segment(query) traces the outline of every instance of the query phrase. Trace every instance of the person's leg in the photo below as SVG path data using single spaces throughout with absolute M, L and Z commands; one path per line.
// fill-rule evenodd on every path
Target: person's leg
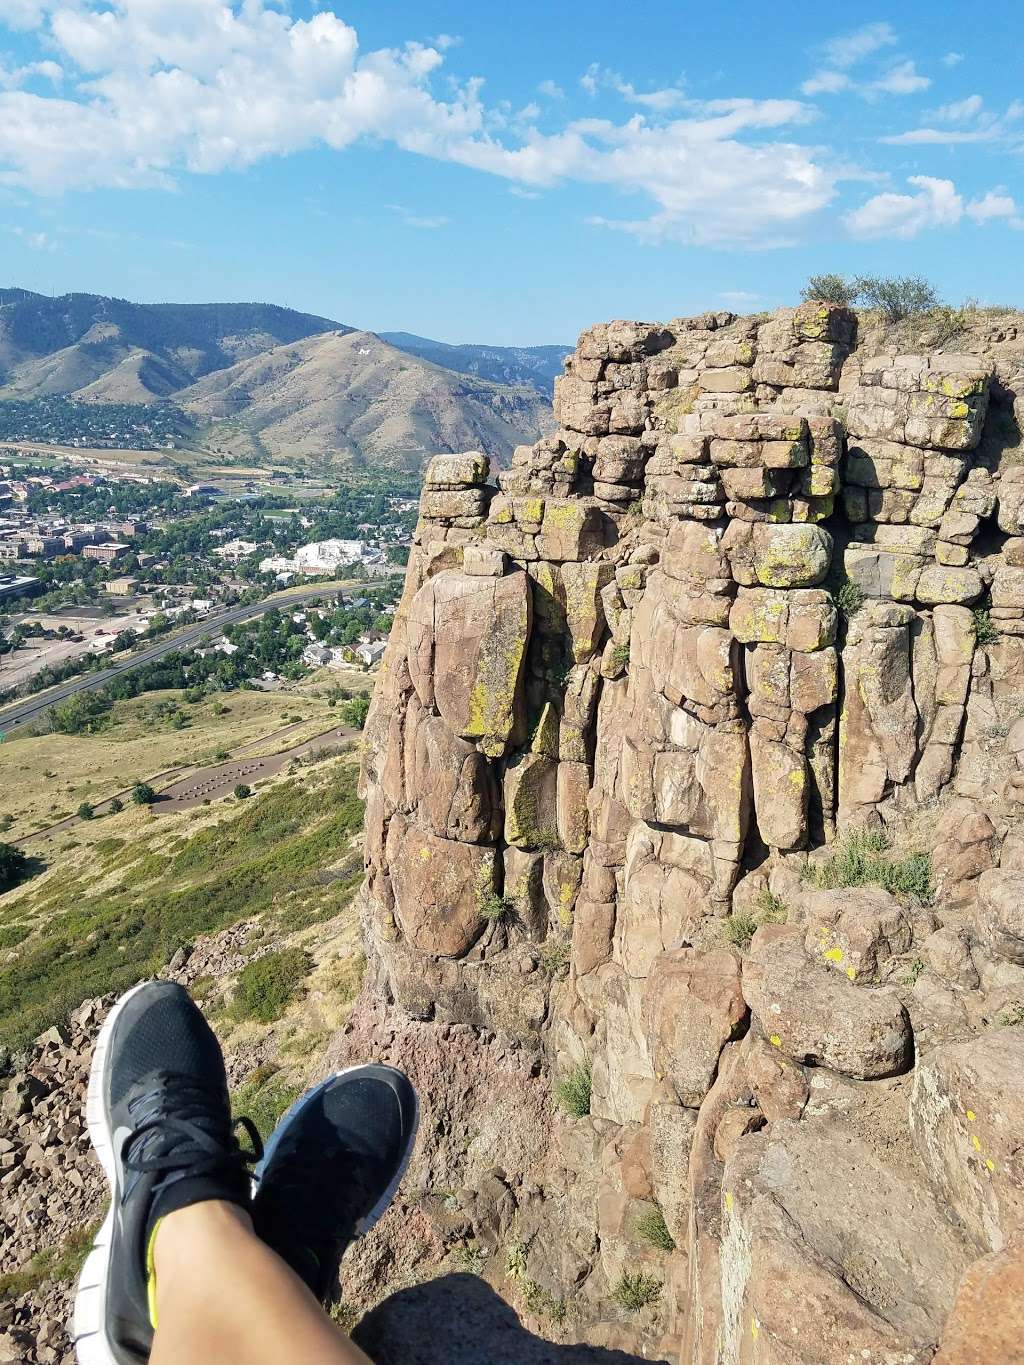
M 186 1207 L 165 1217 L 156 1229 L 153 1251 L 156 1285 L 156 1327 L 150 1359 L 151 1365 L 263 1365 L 370 1365 L 365 1355 L 331 1322 L 309 1289 L 289 1267 L 254 1234 L 249 1216 L 232 1204 L 210 1201 Z
M 365 1357 L 334 1327 L 320 1305 L 333 1289 L 346 1245 L 366 1231 L 389 1205 L 411 1154 L 419 1107 L 408 1079 L 391 1067 L 363 1066 L 339 1073 L 308 1092 L 281 1121 L 259 1166 L 255 1199 L 247 1164 L 260 1154 L 259 1136 L 249 1124 L 255 1151 L 246 1155 L 234 1137 L 224 1061 L 213 1033 L 182 987 L 151 981 L 126 994 L 110 1012 L 94 1050 L 87 1100 L 89 1133 L 111 1185 L 111 1208 L 81 1271 L 75 1300 L 74 1331 L 78 1365 L 175 1365 L 367 1365 Z

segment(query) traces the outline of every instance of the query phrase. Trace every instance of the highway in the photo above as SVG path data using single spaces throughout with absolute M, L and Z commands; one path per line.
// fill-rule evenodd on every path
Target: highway
M 169 653 L 194 645 L 205 636 L 214 635 L 228 625 L 252 619 L 275 607 L 292 608 L 309 600 L 356 586 L 355 581 L 341 584 L 333 583 L 328 587 L 308 587 L 278 594 L 261 602 L 232 608 L 210 616 L 201 621 L 135 652 L 104 669 L 88 673 L 0 709 L 0 738 L 40 716 L 54 705 L 79 692 L 99 689 L 115 678 L 140 666 L 154 661 Z

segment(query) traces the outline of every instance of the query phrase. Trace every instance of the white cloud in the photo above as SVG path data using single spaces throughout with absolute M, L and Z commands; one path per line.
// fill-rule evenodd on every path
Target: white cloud
M 64 74 L 62 68 L 55 62 L 44 60 L 27 64 L 20 67 L 9 69 L 0 64 L 0 90 L 14 90 L 20 88 L 33 78 L 40 78 L 49 81 L 55 85 L 61 82 Z
M 964 60 L 964 56 L 961 52 L 951 51 L 945 54 L 941 60 L 943 65 L 949 68 L 953 68 Z
M 884 237 L 912 238 L 925 228 L 955 225 L 963 215 L 964 205 L 951 180 L 924 176 L 911 176 L 907 182 L 918 190 L 914 195 L 886 192 L 874 196 L 858 209 L 846 215 L 846 224 L 853 235 L 860 237 Z
M 1019 213 L 1014 200 L 1002 190 L 989 191 L 982 197 L 965 203 L 951 180 L 924 176 L 911 176 L 907 181 L 918 193 L 912 194 L 882 193 L 874 196 L 858 209 L 846 215 L 845 222 L 850 232 L 857 237 L 891 237 L 911 239 L 925 229 L 956 226 L 966 216 L 979 225 L 1001 218 L 1012 219 Z
M 444 58 L 438 48 L 411 43 L 400 49 L 362 52 L 354 29 L 325 8 L 305 20 L 259 0 L 60 0 L 39 32 L 40 44 L 63 61 L 66 95 L 46 96 L 18 89 L 0 93 L 0 187 L 56 192 L 95 187 L 173 186 L 181 172 L 216 173 L 318 146 L 341 150 L 362 139 L 376 139 L 417 155 L 452 162 L 496 176 L 527 194 L 566 182 L 587 183 L 649 201 L 649 216 L 609 223 L 647 238 L 763 244 L 790 238 L 804 219 L 831 203 L 841 172 L 825 149 L 796 142 L 791 131 L 813 119 L 813 110 L 798 100 L 744 99 L 692 102 L 676 89 L 645 92 L 598 67 L 586 75 L 639 106 L 626 121 L 597 118 L 572 121 L 550 134 L 538 130 L 536 108 L 486 107 L 480 79 L 448 79 L 440 96 L 433 85 Z
M 616 72 L 602 67 L 597 63 L 592 63 L 580 79 L 580 84 L 587 94 L 594 98 L 602 89 L 611 89 L 628 102 L 659 112 L 665 112 L 679 107 L 687 101 L 683 91 L 676 87 L 669 87 L 646 92 L 640 91 Z
M 820 50 L 825 61 L 801 86 L 802 93 L 809 96 L 853 91 L 869 99 L 878 93 L 902 95 L 920 92 L 931 84 L 930 79 L 918 73 L 914 62 L 908 59 L 896 62 L 874 80 L 856 80 L 848 73 L 851 69 L 896 42 L 896 34 L 888 21 L 869 24 L 825 44 Z
M 560 100 L 565 98 L 565 91 L 553 80 L 548 79 L 541 82 L 537 87 L 537 92 L 550 99 L 556 99 Z
M 962 126 L 937 127 L 930 125 L 883 137 L 879 141 L 891 145 L 958 145 L 1020 138 L 1020 131 L 1011 127 L 1024 113 L 1024 104 L 1014 100 L 1001 116 L 985 108 L 982 97 L 975 94 L 931 111 L 926 115 L 937 123 Z
M 729 303 L 739 306 L 745 306 L 756 302 L 764 296 L 757 293 L 743 290 L 732 290 L 730 291 L 724 291 L 720 294 L 720 298 Z
M 414 228 L 430 230 L 439 228 L 448 224 L 451 220 L 445 215 L 423 215 L 414 213 L 402 205 L 394 204 L 389 204 L 385 206 L 398 215 L 406 225 Z
M 983 112 L 984 104 L 982 97 L 978 94 L 974 94 L 963 99 L 941 106 L 934 111 L 933 117 L 939 121 L 957 123 L 970 121 L 976 118 Z
M 926 89 L 931 85 L 931 79 L 919 74 L 913 61 L 907 60 L 894 65 L 881 77 L 869 83 L 866 90 L 900 95 L 917 93 Z
M 1013 198 L 1002 190 L 994 190 L 986 193 L 982 198 L 969 202 L 964 212 L 976 223 L 982 224 L 999 219 L 1015 219 L 1018 214 L 1018 208 Z
M 896 35 L 891 25 L 887 22 L 868 23 L 858 29 L 834 39 L 825 44 L 823 49 L 828 65 L 843 68 L 852 66 L 884 47 L 893 45 L 896 41 Z
M 900 134 L 884 136 L 878 140 L 882 143 L 889 145 L 951 145 L 977 143 L 994 140 L 999 135 L 996 129 L 970 131 L 928 128 L 927 127 L 907 131 Z
M 839 93 L 851 87 L 852 82 L 849 76 L 842 72 L 832 70 L 822 69 L 801 84 L 801 93 L 810 96 L 823 93 Z
M 46 12 L 50 7 L 46 0 L 0 0 L 0 25 L 15 30 L 32 30 L 40 25 Z
M 16 225 L 9 230 L 33 250 L 52 250 L 56 249 L 56 244 L 46 232 L 40 231 L 32 231 Z

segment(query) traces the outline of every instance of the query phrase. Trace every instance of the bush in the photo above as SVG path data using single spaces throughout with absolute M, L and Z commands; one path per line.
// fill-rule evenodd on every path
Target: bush
M 977 608 L 972 611 L 972 615 L 977 646 L 982 646 L 995 643 L 1000 637 L 1000 633 L 997 627 L 992 623 L 989 611 L 981 608 Z
M 671 1252 L 675 1250 L 675 1243 L 668 1228 L 661 1208 L 655 1205 L 653 1209 L 645 1213 L 638 1218 L 635 1225 L 635 1231 L 638 1236 L 656 1248 L 666 1252 Z
M 248 784 L 242 783 L 237 783 L 233 790 L 234 797 L 240 800 L 246 799 L 252 795 L 252 788 Z
M 14 817 L 8 813 L 0 815 L 0 833 L 6 833 L 11 829 L 14 823 Z
M 344 703 L 340 709 L 344 723 L 361 730 L 365 724 L 371 700 L 365 695 L 357 695 Z
M 940 299 L 934 287 L 926 280 L 920 276 L 890 277 L 868 277 L 859 277 L 855 284 L 856 297 L 860 299 L 870 308 L 877 308 L 889 323 L 895 323 L 905 318 L 927 312 L 940 306 Z
M 632 1274 L 625 1272 L 613 1289 L 612 1297 L 619 1306 L 630 1312 L 636 1313 L 659 1298 L 663 1287 L 661 1282 L 642 1272 Z
M 555 1086 L 555 1098 L 564 1111 L 572 1117 L 581 1118 L 590 1114 L 592 1081 L 591 1063 L 589 1059 L 574 1066 L 567 1075 Z
M 856 298 L 856 282 L 836 273 L 826 273 L 818 275 L 812 275 L 801 292 L 801 299 L 810 302 L 815 301 L 828 303 L 845 307 L 852 307 Z
M 752 915 L 737 911 L 726 918 L 723 925 L 723 930 L 726 940 L 734 946 L 744 948 L 748 946 L 757 928 L 757 923 Z
M 480 897 L 478 904 L 478 911 L 481 918 L 489 922 L 498 923 L 506 921 L 515 917 L 516 909 L 514 902 L 509 899 L 500 896 L 493 890 Z
M 931 858 L 929 854 L 916 852 L 899 859 L 889 856 L 890 844 L 886 834 L 855 829 L 845 836 L 824 863 L 808 869 L 806 876 L 815 885 L 823 889 L 838 889 L 871 885 L 879 886 L 893 894 L 909 896 L 923 903 L 930 902 L 933 893 Z
M 233 1001 L 233 1009 L 237 1017 L 253 1019 L 262 1023 L 271 1023 L 280 1017 L 311 970 L 312 963 L 308 953 L 297 947 L 270 953 L 247 964 L 240 974 Z
M 72 735 L 94 734 L 108 727 L 111 721 L 112 702 L 101 693 L 93 691 L 81 691 L 54 706 L 50 712 L 53 729 L 57 732 Z
M 93 805 L 87 801 L 83 801 L 77 808 L 77 815 L 80 820 L 92 820 L 95 814 Z
M 5 843 L 0 843 L 0 892 L 6 891 L 19 883 L 27 875 L 29 868 L 29 860 L 26 854 L 17 846 Z
M 756 899 L 757 919 L 758 924 L 773 923 L 785 923 L 788 917 L 788 908 L 785 902 L 765 886 L 759 893 Z
M 124 803 L 120 798 L 115 796 L 110 802 L 108 808 L 108 814 L 118 814 L 124 810 Z
M 135 804 L 148 806 L 153 804 L 156 799 L 156 793 L 153 787 L 149 784 L 145 782 L 138 782 L 133 788 L 131 794 L 131 799 Z
M 627 641 L 626 643 L 615 645 L 611 652 L 611 661 L 617 667 L 624 667 L 629 663 L 630 655 L 630 646 Z
M 862 607 L 864 600 L 863 592 L 857 584 L 847 577 L 834 589 L 832 594 L 834 603 L 837 610 L 847 620 L 851 617 Z

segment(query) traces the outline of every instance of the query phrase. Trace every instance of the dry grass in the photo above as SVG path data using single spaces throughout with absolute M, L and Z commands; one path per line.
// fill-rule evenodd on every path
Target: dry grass
M 15 820 L 8 837 L 19 838 L 74 812 L 82 801 L 99 802 L 137 781 L 174 768 L 187 768 L 212 762 L 219 751 L 232 751 L 283 728 L 289 716 L 299 716 L 307 723 L 278 743 L 269 738 L 264 752 L 276 752 L 330 728 L 341 719 L 320 694 L 302 691 L 269 693 L 240 690 L 215 700 L 227 708 L 226 714 L 216 715 L 214 699 L 195 704 L 182 703 L 179 691 L 159 692 L 116 704 L 113 727 L 96 735 L 70 736 L 59 734 L 6 741 L 0 748 L 0 814 L 10 814 Z M 187 729 L 175 730 L 156 719 L 160 702 L 177 701 L 188 722 Z

